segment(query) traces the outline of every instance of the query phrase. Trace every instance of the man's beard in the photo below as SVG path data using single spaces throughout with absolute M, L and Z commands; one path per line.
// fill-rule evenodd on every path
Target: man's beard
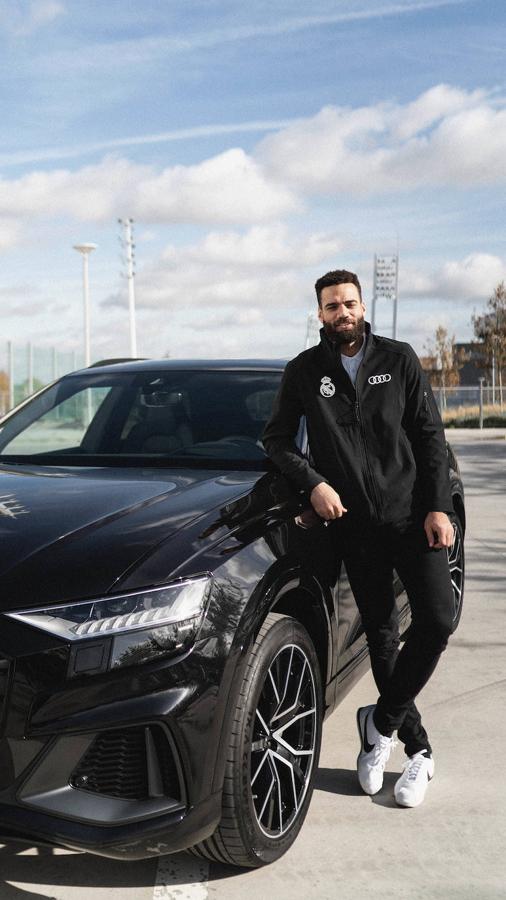
M 325 333 L 330 340 L 337 344 L 350 344 L 356 341 L 360 341 L 365 333 L 365 321 L 362 317 L 350 330 L 340 331 L 335 329 L 344 323 L 336 323 L 338 324 L 327 323 L 323 322 L 323 326 Z

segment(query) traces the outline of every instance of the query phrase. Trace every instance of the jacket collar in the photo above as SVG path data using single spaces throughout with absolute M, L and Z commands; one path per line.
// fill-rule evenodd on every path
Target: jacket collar
M 318 345 L 322 358 L 326 364 L 333 364 L 343 368 L 341 358 L 341 354 L 339 348 L 339 344 L 329 339 L 323 327 L 320 330 L 320 344 Z M 365 321 L 365 333 L 364 337 L 365 341 L 364 358 L 374 343 L 374 336 L 371 331 L 371 324 Z

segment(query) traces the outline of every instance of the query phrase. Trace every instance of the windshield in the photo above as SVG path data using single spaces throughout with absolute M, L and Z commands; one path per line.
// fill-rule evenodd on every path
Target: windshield
M 162 370 L 137 373 L 116 372 L 105 374 L 82 373 L 65 377 L 6 418 L 0 430 L 0 461 L 11 462 L 35 461 L 67 465 L 128 464 L 203 466 L 243 463 L 250 468 L 264 468 L 267 459 L 260 439 L 282 376 L 280 371 L 190 371 Z

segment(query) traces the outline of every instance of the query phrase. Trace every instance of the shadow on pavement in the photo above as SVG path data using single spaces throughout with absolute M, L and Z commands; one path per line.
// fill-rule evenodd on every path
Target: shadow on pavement
M 42 886 L 47 884 L 52 886 L 121 888 L 130 889 L 134 887 L 153 887 L 156 876 L 157 858 L 138 861 L 118 861 L 78 852 L 57 852 L 52 848 L 44 846 L 33 847 L 33 845 L 16 842 L 10 842 L 0 847 L 0 900 L 32 900 L 40 898 L 48 900 L 49 894 L 40 894 L 31 888 L 23 889 L 4 882 Z
M 3 883 L 0 880 L 0 887 L 2 900 L 49 900 L 47 893 L 43 895 L 30 890 L 21 889 L 9 884 Z
M 394 797 L 394 786 L 400 774 L 400 771 L 396 773 L 392 772 L 385 772 L 383 786 L 380 792 L 372 797 L 371 800 L 374 804 L 387 808 L 399 811 L 400 807 L 396 804 Z
M 399 809 L 394 799 L 393 792 L 395 783 L 399 776 L 400 772 L 385 772 L 383 787 L 379 793 L 369 798 L 363 792 L 357 782 L 356 770 L 320 768 L 315 779 L 315 790 L 321 790 L 342 795 L 363 797 L 365 802 L 369 799 L 369 801 L 388 808 Z
M 357 782 L 357 777 L 356 770 L 352 770 L 339 768 L 319 768 L 315 778 L 314 788 L 321 791 L 349 796 L 360 796 L 364 794 Z

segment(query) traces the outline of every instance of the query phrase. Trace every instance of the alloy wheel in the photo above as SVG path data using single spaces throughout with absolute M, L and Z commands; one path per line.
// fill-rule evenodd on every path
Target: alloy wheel
M 451 546 L 448 550 L 448 556 L 451 580 L 452 584 L 454 601 L 453 622 L 457 623 L 460 617 L 463 595 L 464 569 L 463 540 L 461 529 L 456 522 L 452 522 L 454 533 L 454 539 Z
M 294 644 L 287 644 L 280 649 L 268 669 L 255 712 L 251 745 L 250 780 L 253 804 L 257 823 L 262 832 L 271 839 L 279 838 L 287 832 L 296 818 L 309 786 L 315 758 L 317 734 L 317 719 L 316 688 L 312 668 L 304 649 Z

